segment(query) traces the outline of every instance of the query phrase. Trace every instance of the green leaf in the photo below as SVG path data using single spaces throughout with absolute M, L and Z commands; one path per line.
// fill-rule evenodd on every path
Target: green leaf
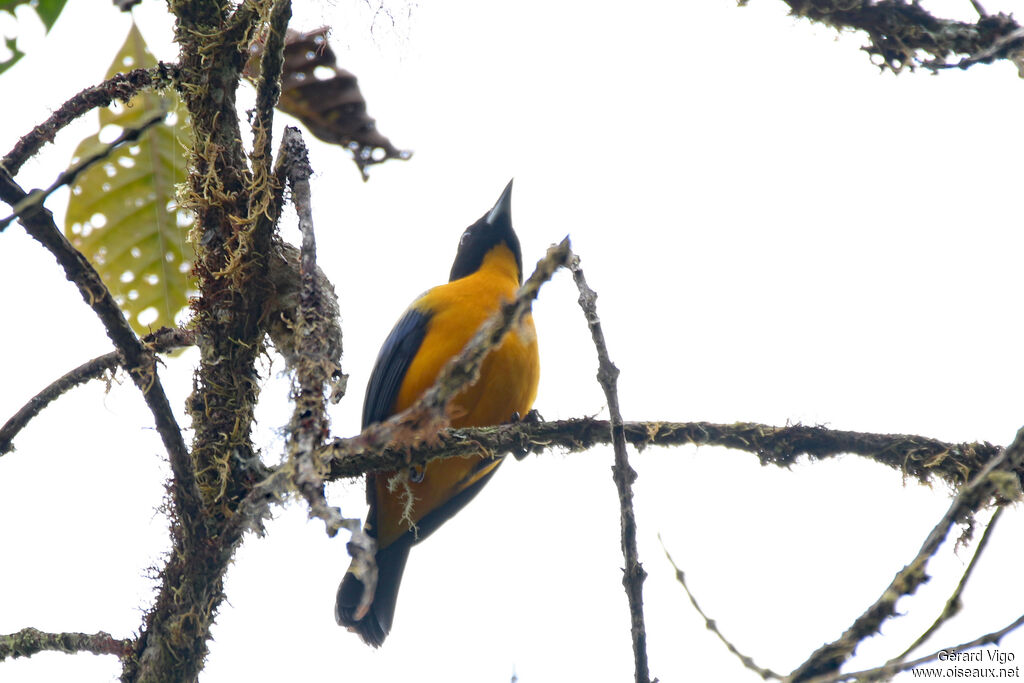
M 48 33 L 52 28 L 68 0 L 0 0 L 0 12 L 7 12 L 15 17 L 15 11 L 18 7 L 23 6 L 33 9 L 38 15 Z M 0 75 L 14 65 L 25 53 L 17 48 L 17 36 L 13 37 L 5 37 L 4 41 L 8 49 L 12 52 L 12 56 L 6 60 L 0 62 Z
M 174 326 L 176 315 L 187 305 L 193 286 L 189 273 L 195 252 L 186 237 L 195 217 L 176 206 L 175 187 L 187 179 L 184 150 L 191 143 L 191 132 L 184 117 L 184 108 L 171 91 L 165 97 L 149 90 L 137 94 L 126 106 L 119 103 L 99 111 L 101 132 L 80 142 L 74 156 L 79 159 L 111 140 L 125 128 L 138 125 L 158 111 L 170 111 L 169 122 L 149 129 L 137 142 L 124 145 L 79 176 L 72 189 L 65 221 L 66 236 L 92 262 L 126 314 L 135 331 L 143 334 L 162 325 Z M 134 24 L 108 72 L 107 79 L 119 72 L 157 64 Z
M 52 28 L 65 5 L 67 0 L 37 0 L 31 3 L 35 8 L 48 32 Z
M 5 46 L 12 52 L 12 56 L 8 60 L 0 62 L 0 74 L 1 74 L 16 63 L 25 54 L 17 48 L 17 38 L 5 38 Z

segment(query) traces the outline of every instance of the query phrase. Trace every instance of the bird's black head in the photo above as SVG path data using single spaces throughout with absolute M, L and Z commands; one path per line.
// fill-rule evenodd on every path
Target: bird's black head
M 492 249 L 501 244 L 506 245 L 515 257 L 519 282 L 522 283 L 522 260 L 520 243 L 512 227 L 511 214 L 511 201 L 512 181 L 510 181 L 492 209 L 464 231 L 460 239 L 457 254 L 450 273 L 450 282 L 472 274 L 480 268 L 484 258 Z

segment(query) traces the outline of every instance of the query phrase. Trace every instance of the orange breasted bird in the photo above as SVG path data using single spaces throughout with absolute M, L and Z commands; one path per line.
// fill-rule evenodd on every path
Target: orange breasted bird
M 414 301 L 389 334 L 380 351 L 368 383 L 362 417 L 363 428 L 383 420 L 411 406 L 434 383 L 445 364 L 462 350 L 482 324 L 505 302 L 512 300 L 523 279 L 520 244 L 511 224 L 511 181 L 492 209 L 462 233 L 448 283 L 430 289 Z M 401 486 L 390 492 L 387 485 L 396 472 L 369 474 L 366 483 L 369 508 L 365 530 L 376 539 L 377 584 L 368 613 L 358 615 L 364 586 L 350 566 L 338 590 L 335 610 L 338 623 L 357 632 L 366 643 L 379 648 L 391 629 L 399 586 L 410 548 L 427 537 L 462 508 L 479 492 L 501 463 L 503 459 L 482 455 L 433 461 L 407 479 L 414 499 L 410 518 L 403 518 L 405 493 Z M 528 313 L 484 359 L 478 380 L 455 397 L 448 408 L 452 427 L 489 426 L 509 422 L 516 414 L 525 416 L 533 404 L 539 379 L 539 358 L 533 319 Z

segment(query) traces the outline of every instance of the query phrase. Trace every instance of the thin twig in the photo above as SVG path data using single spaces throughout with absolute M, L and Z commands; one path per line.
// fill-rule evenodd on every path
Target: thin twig
M 113 654 L 120 658 L 127 656 L 131 649 L 133 641 L 129 639 L 116 639 L 106 632 L 91 634 L 73 632 L 51 633 L 40 631 L 34 628 L 26 628 L 12 634 L 0 635 L 0 661 L 10 658 L 27 657 L 45 651 L 54 651 L 67 653 L 88 652 L 95 654 Z
M 26 425 L 54 400 L 74 387 L 100 377 L 124 363 L 121 354 L 115 351 L 94 358 L 72 370 L 53 382 L 34 396 L 0 428 L 0 457 L 14 450 L 12 440 Z M 179 329 L 162 328 L 142 339 L 147 347 L 154 352 L 163 352 L 195 344 L 194 337 L 190 331 Z
M 909 654 L 919 647 L 947 621 L 957 615 L 962 607 L 961 596 L 977 563 L 981 556 L 997 523 L 1005 508 L 998 507 L 986 526 L 982 536 L 978 542 L 973 555 L 958 584 L 946 603 L 942 611 L 930 627 L 923 633 L 902 653 L 891 661 L 894 665 L 905 660 Z
M 738 658 L 745 667 L 755 672 L 765 680 L 782 678 L 781 676 L 770 669 L 760 667 L 751 657 L 740 652 L 722 633 L 718 628 L 715 620 L 710 619 L 701 608 L 687 585 L 684 572 L 675 563 L 659 534 L 659 541 L 668 560 L 675 572 L 677 581 L 681 584 L 693 607 L 704 621 L 706 628 L 714 633 L 732 654 Z
M 39 208 L 52 193 L 64 185 L 70 185 L 79 175 L 97 162 L 107 157 L 117 148 L 127 142 L 136 140 L 148 129 L 163 120 L 166 116 L 166 112 L 160 112 L 146 120 L 138 126 L 125 128 L 121 134 L 112 142 L 90 155 L 81 159 L 75 164 L 58 175 L 52 184 L 44 190 L 34 190 L 13 206 L 13 213 L 9 216 L 0 220 L 0 231 L 4 230 L 7 226 L 21 215 L 29 211 Z
M 100 84 L 84 89 L 59 107 L 48 119 L 21 138 L 11 151 L 0 160 L 0 164 L 12 177 L 16 176 L 22 165 L 47 143 L 53 141 L 58 132 L 81 116 L 98 107 L 108 106 L 117 99 L 127 103 L 135 93 L 146 87 L 166 87 L 170 83 L 177 66 L 160 63 L 156 66 L 118 74 Z
M 853 653 L 861 641 L 879 630 L 883 622 L 895 614 L 896 603 L 901 597 L 911 594 L 929 578 L 926 572 L 928 562 L 945 539 L 953 525 L 966 519 L 986 501 L 994 495 L 1010 498 L 1016 497 L 1011 490 L 1014 486 L 1019 494 L 1019 482 L 1013 473 L 995 471 L 1006 466 L 1017 467 L 1024 456 L 1024 428 L 1022 428 L 1010 446 L 986 464 L 984 468 L 960 490 L 943 516 L 928 535 L 914 559 L 897 574 L 881 595 L 837 640 L 822 646 L 790 674 L 787 680 L 804 681 L 837 671 Z
M 623 579 L 631 616 L 631 634 L 635 665 L 635 683 L 649 683 L 650 677 L 647 658 L 642 589 L 646 574 L 638 558 L 636 521 L 633 506 L 632 484 L 637 476 L 629 463 L 623 424 L 616 387 L 619 371 L 610 359 L 596 307 L 597 295 L 587 284 L 577 256 L 572 254 L 569 261 L 569 266 L 580 293 L 579 303 L 587 320 L 597 352 L 599 364 L 597 378 L 606 398 L 610 416 L 610 430 L 614 454 L 612 473 L 619 497 L 621 529 L 621 547 L 625 564 Z
M 842 681 L 879 681 L 891 679 L 895 674 L 912 669 L 929 662 L 937 660 L 944 653 L 965 651 L 989 644 L 998 644 L 1001 639 L 1011 632 L 1024 625 L 1024 614 L 1003 628 L 979 637 L 973 640 L 956 645 L 944 647 L 927 655 L 911 661 L 899 662 L 888 662 L 880 667 L 856 672 L 832 674 L 811 679 L 808 683 L 838 683 Z

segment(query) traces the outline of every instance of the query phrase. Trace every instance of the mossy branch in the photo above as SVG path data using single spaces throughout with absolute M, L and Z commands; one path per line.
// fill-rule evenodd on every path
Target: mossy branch
M 131 648 L 132 641 L 128 639 L 117 639 L 105 632 L 90 634 L 73 632 L 53 633 L 40 631 L 34 628 L 26 628 L 12 634 L 0 635 L 0 661 L 10 658 L 28 657 L 44 651 L 53 651 L 67 653 L 89 652 L 95 654 L 110 654 L 121 658 L 126 657 Z
M 282 139 L 282 152 L 302 237 L 300 265 L 301 284 L 297 319 L 292 330 L 296 340 L 297 353 L 295 360 L 293 390 L 294 411 L 289 425 L 287 447 L 290 465 L 293 469 L 293 484 L 308 503 L 311 515 L 324 521 L 329 536 L 333 537 L 343 527 L 355 532 L 359 527 L 359 519 L 344 519 L 339 508 L 328 505 L 324 494 L 323 463 L 316 453 L 329 434 L 326 391 L 332 377 L 340 375 L 340 337 L 337 344 L 331 344 L 331 322 L 328 308 L 322 304 L 324 297 L 319 285 L 309 183 L 312 170 L 309 164 L 307 151 L 297 128 L 288 127 Z
M 1013 36 L 1022 28 L 1012 15 L 1002 14 L 988 15 L 976 4 L 980 17 L 975 23 L 940 18 L 932 14 L 919 3 L 900 0 L 783 0 L 790 8 L 792 14 L 839 29 L 852 29 L 866 32 L 870 43 L 862 49 L 879 60 L 878 65 L 898 73 L 904 68 L 914 69 L 919 66 L 934 70 L 953 67 L 966 68 L 977 63 L 990 63 L 1001 58 L 1017 62 L 1020 58 L 1021 40 Z M 951 64 L 946 61 L 954 55 L 963 55 L 962 59 Z M 742 6 L 749 0 L 739 0 Z
M 847 454 L 854 454 L 873 460 L 926 484 L 936 480 L 955 488 L 974 475 L 1002 449 L 989 443 L 951 443 L 916 435 L 866 433 L 831 429 L 818 426 L 792 425 L 781 427 L 756 423 L 721 424 L 705 422 L 627 421 L 622 425 L 626 441 L 641 451 L 650 446 L 666 447 L 683 445 L 716 446 L 747 452 L 757 456 L 761 464 L 789 468 L 803 456 L 814 462 Z M 384 448 L 372 452 L 363 448 L 364 435 L 336 439 L 324 447 L 331 462 L 327 480 L 356 477 L 371 471 L 384 471 L 410 465 L 421 465 L 437 457 L 460 457 L 487 451 L 497 455 L 508 453 L 540 454 L 553 449 L 576 453 L 610 443 L 610 422 L 588 417 L 567 420 L 535 423 L 525 422 L 490 427 L 441 430 L 431 442 L 385 444 Z

